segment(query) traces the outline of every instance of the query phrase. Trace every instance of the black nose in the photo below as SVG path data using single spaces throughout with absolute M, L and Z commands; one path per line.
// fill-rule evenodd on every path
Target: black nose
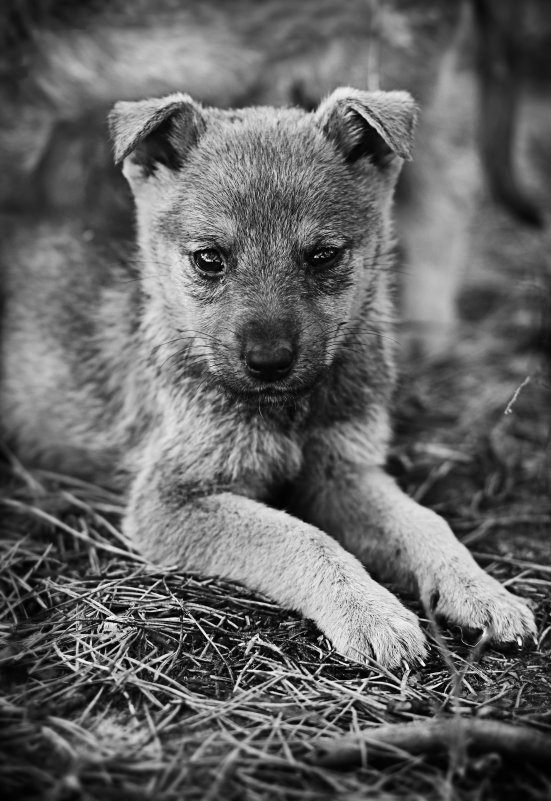
M 289 372 L 292 366 L 294 358 L 294 353 L 290 345 L 287 343 L 280 342 L 271 346 L 263 344 L 256 344 L 248 348 L 245 353 L 245 361 L 248 371 L 255 378 L 267 382 L 273 382 L 284 378 Z

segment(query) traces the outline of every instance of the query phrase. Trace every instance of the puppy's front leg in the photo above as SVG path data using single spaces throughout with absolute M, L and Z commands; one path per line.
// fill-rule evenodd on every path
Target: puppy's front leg
M 124 525 L 126 531 L 152 561 L 162 564 L 175 564 L 185 569 L 236 580 L 313 619 L 339 652 L 358 661 L 371 657 L 390 667 L 422 658 L 425 652 L 424 638 L 415 616 L 401 605 L 397 598 L 371 578 L 359 562 L 325 533 L 281 511 L 275 510 L 247 497 L 213 488 L 192 488 L 178 480 L 177 471 L 169 478 L 165 464 L 142 473 L 134 484 Z
M 465 547 L 457 540 L 446 522 L 434 512 L 421 506 L 402 492 L 391 477 L 378 467 L 360 467 L 340 462 L 337 470 L 334 463 L 330 470 L 318 451 L 316 472 L 305 471 L 305 475 L 316 476 L 308 489 L 303 487 L 297 495 L 297 511 L 305 519 L 330 533 L 377 575 L 402 585 L 416 588 L 425 607 L 448 621 L 466 628 L 487 630 L 490 639 L 497 644 L 514 643 L 533 636 L 536 630 L 533 614 L 522 599 L 511 594 L 479 567 Z

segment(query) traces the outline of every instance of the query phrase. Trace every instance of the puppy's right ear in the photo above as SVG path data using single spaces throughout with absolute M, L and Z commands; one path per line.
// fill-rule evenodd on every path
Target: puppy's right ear
M 162 166 L 174 171 L 181 167 L 191 149 L 196 145 L 206 126 L 202 108 L 187 95 L 176 93 L 163 98 L 133 102 L 121 101 L 116 104 L 110 113 L 108 119 L 111 134 L 114 145 L 114 156 L 116 164 L 126 160 L 124 172 L 128 179 L 145 179 L 151 176 Z

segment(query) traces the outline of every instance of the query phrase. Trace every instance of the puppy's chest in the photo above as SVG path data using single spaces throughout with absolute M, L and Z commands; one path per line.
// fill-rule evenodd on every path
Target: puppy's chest
M 207 420 L 196 419 L 187 428 L 182 439 L 181 466 L 189 479 L 195 481 L 216 482 L 225 485 L 238 485 L 258 497 L 271 495 L 281 485 L 293 480 L 301 469 L 303 458 L 303 435 L 300 429 L 289 422 L 281 421 L 277 424 L 259 414 L 245 414 L 214 416 Z

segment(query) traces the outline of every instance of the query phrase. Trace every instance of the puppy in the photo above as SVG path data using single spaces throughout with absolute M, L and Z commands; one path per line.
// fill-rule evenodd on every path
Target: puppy
M 124 530 L 153 562 L 235 579 L 314 620 L 342 655 L 391 667 L 423 659 L 427 648 L 417 618 L 367 572 L 416 590 L 426 608 L 460 626 L 484 629 L 496 644 L 522 640 L 536 631 L 529 607 L 481 570 L 441 518 L 409 499 L 383 470 L 389 434 L 388 410 L 394 379 L 391 327 L 391 201 L 402 162 L 410 157 L 416 110 L 407 92 L 368 92 L 343 88 L 334 91 L 316 110 L 253 108 L 236 111 L 204 108 L 185 94 L 116 105 L 110 117 L 116 162 L 121 162 L 136 203 L 137 247 L 123 251 L 91 242 L 69 223 L 52 222 L 17 232 L 4 263 L 9 266 L 2 355 L 4 376 L 0 404 L 4 426 L 23 458 L 120 483 L 128 494 Z

